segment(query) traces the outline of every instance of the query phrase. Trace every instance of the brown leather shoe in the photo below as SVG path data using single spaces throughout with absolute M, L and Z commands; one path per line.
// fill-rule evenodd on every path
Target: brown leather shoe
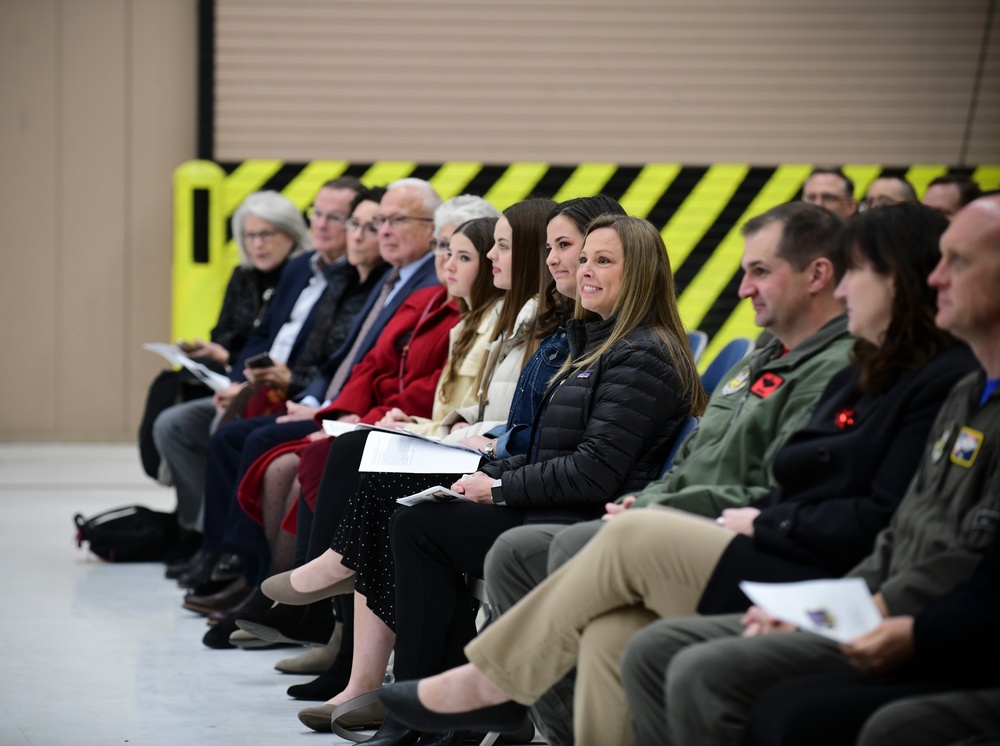
M 190 594 L 184 597 L 183 608 L 205 615 L 217 610 L 226 609 L 236 606 L 252 594 L 254 590 L 241 575 L 224 588 L 216 593 L 204 596 Z
M 258 588 L 254 588 L 251 593 L 237 604 L 231 607 L 214 611 L 208 614 L 208 622 L 210 625 L 226 618 L 231 615 L 236 615 L 245 611 L 259 611 L 270 607 L 273 602 L 265 597 Z

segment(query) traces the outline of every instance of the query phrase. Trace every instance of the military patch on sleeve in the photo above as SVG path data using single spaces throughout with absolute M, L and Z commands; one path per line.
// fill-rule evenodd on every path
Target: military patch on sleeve
M 745 366 L 731 379 L 726 383 L 722 390 L 722 395 L 730 395 L 743 389 L 746 385 L 749 379 L 750 373 L 750 366 Z
M 972 466 L 983 443 L 984 439 L 984 433 L 964 425 L 959 432 L 950 455 L 950 461 L 957 465 L 967 468 Z
M 947 445 L 954 431 L 954 423 L 949 423 L 943 431 L 941 436 L 934 443 L 931 454 L 931 459 L 933 463 L 938 463 L 941 459 L 946 451 Z
M 751 392 L 762 398 L 767 398 L 772 394 L 784 383 L 784 379 L 779 375 L 769 372 L 765 372 L 755 381 L 751 387 Z

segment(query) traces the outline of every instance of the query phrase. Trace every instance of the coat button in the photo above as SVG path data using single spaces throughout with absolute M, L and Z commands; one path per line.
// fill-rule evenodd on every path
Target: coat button
M 832 459 L 831 455 L 828 449 L 824 447 L 818 447 L 817 450 L 817 458 L 820 463 L 829 463 Z
M 791 521 L 788 519 L 784 519 L 778 523 L 781 530 L 788 530 L 791 526 Z

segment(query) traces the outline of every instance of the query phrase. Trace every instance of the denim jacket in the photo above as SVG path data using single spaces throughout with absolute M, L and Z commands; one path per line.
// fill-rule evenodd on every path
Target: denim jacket
M 524 366 L 514 394 L 506 428 L 498 427 L 487 433 L 488 437 L 496 437 L 495 458 L 499 459 L 527 453 L 530 444 L 531 424 L 551 379 L 567 359 L 569 348 L 566 332 L 561 326 L 556 332 L 542 340 L 537 350 Z

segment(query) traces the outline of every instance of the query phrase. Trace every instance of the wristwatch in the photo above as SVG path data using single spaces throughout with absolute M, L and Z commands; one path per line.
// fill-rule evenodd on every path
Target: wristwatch
M 495 458 L 496 439 L 490 439 L 487 444 L 483 447 L 482 452 L 485 456 L 491 460 Z
M 497 478 L 493 483 L 491 489 L 492 500 L 495 505 L 504 505 L 505 503 L 502 492 L 502 478 Z

